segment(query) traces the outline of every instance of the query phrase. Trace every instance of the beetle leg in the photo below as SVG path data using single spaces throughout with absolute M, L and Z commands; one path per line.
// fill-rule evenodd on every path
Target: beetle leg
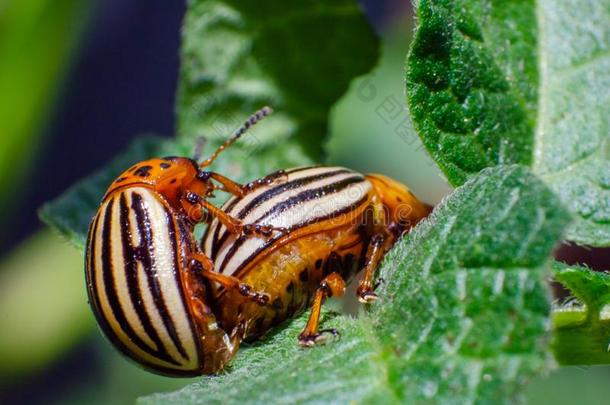
M 244 185 L 238 183 L 220 174 L 211 171 L 209 177 L 219 182 L 222 186 L 222 190 L 230 193 L 238 197 L 242 197 L 254 190 L 262 186 L 269 185 L 280 180 L 286 181 L 287 175 L 284 170 L 279 170 L 262 178 L 255 180 Z
M 218 218 L 221 223 L 226 226 L 229 232 L 240 235 L 247 235 L 245 236 L 253 235 L 269 237 L 273 235 L 273 232 L 277 232 L 281 234 L 287 233 L 286 228 L 267 225 L 253 224 L 244 224 L 239 220 L 229 215 L 203 198 L 199 199 L 199 204 L 213 216 Z
M 384 246 L 388 239 L 387 235 L 381 234 L 377 234 L 372 237 L 367 250 L 364 268 L 364 273 L 357 289 L 357 295 L 360 302 L 365 303 L 370 303 L 376 300 L 378 296 L 374 291 L 373 279 L 374 279 L 375 272 L 386 250 Z
M 211 281 L 219 284 L 226 289 L 237 289 L 241 295 L 256 302 L 261 305 L 266 305 L 270 299 L 269 293 L 254 291 L 252 287 L 248 284 L 241 282 L 238 278 L 220 273 L 214 271 L 213 261 L 206 256 L 199 254 L 193 254 L 190 264 L 192 268 L 198 269 L 203 277 Z
M 312 310 L 307 323 L 303 331 L 299 336 L 298 340 L 300 345 L 306 347 L 310 347 L 325 340 L 324 333 L 328 332 L 338 337 L 338 332 L 333 329 L 318 331 L 321 308 L 324 301 L 327 297 L 338 296 L 342 296 L 345 291 L 345 282 L 341 276 L 337 273 L 331 273 L 322 280 L 315 294 L 312 306 Z

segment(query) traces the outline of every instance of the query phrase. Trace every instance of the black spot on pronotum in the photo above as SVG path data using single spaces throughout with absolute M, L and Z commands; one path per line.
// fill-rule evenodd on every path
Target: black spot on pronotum
M 309 275 L 309 271 L 307 268 L 302 271 L 301 271 L 299 275 L 299 279 L 301 282 L 305 282 L 308 281 Z
M 294 283 L 292 282 L 290 282 L 286 288 L 286 292 L 290 294 L 294 292 Z
M 170 184 L 175 184 L 177 180 L 178 179 L 174 178 L 170 181 Z
M 318 259 L 317 261 L 316 259 L 315 265 L 316 269 L 320 269 L 322 265 L 322 259 Z
M 152 169 L 152 166 L 148 165 L 145 165 L 138 168 L 134 171 L 134 175 L 145 178 L 146 176 L 147 178 L 150 174 L 150 170 Z
M 164 162 L 160 164 L 160 166 L 162 169 L 166 169 L 172 166 L 171 165 L 170 163 L 166 163 Z

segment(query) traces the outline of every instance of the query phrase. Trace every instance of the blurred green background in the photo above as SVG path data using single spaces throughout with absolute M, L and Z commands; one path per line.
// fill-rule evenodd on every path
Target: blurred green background
M 131 403 L 140 395 L 180 388 L 191 381 L 165 378 L 146 373 L 120 356 L 104 341 L 95 326 L 85 296 L 82 254 L 38 223 L 34 210 L 43 202 L 60 194 L 69 184 L 102 165 L 140 132 L 171 134 L 173 126 L 173 104 L 178 64 L 179 28 L 184 6 L 156 1 L 109 1 L 103 4 L 72 0 L 7 0 L 0 5 L 0 225 L 0 403 Z M 354 81 L 348 93 L 333 109 L 326 163 L 345 165 L 364 172 L 380 172 L 407 183 L 418 196 L 436 205 L 450 190 L 434 163 L 425 153 L 407 118 L 402 71 L 412 29 L 411 11 L 402 1 L 363 1 L 368 15 L 384 40 L 380 64 L 369 74 Z M 602 403 L 610 394 L 610 367 L 564 367 L 524 388 L 530 404 Z

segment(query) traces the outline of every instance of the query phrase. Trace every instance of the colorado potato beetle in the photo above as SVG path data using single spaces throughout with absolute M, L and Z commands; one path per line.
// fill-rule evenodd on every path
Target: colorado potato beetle
M 249 118 L 241 128 L 201 164 L 189 158 L 169 157 L 144 161 L 129 168 L 110 185 L 90 225 L 87 240 L 85 264 L 86 281 L 90 305 L 104 334 L 121 352 L 147 368 L 162 374 L 190 376 L 217 371 L 232 357 L 241 337 L 238 329 L 229 335 L 218 325 L 210 298 L 209 280 L 227 289 L 235 289 L 243 296 L 263 306 L 269 298 L 266 293 L 257 292 L 236 278 L 214 272 L 212 262 L 200 252 L 193 234 L 195 224 L 211 217 L 218 218 L 233 234 L 266 237 L 283 229 L 244 223 L 228 215 L 206 200 L 216 190 L 227 191 L 237 196 L 243 196 L 259 187 L 284 177 L 282 171 L 245 185 L 239 184 L 217 173 L 205 170 L 223 150 L 234 142 L 250 127 L 271 111 L 266 107 Z
M 345 282 L 360 268 L 365 268 L 358 289 L 359 300 L 369 302 L 376 298 L 373 285 L 374 271 L 382 257 L 402 233 L 428 214 L 430 207 L 416 199 L 404 186 L 384 176 L 359 174 L 348 169 L 317 166 L 278 171 L 244 186 L 206 169 L 221 152 L 242 136 L 244 132 L 271 111 L 266 107 L 256 113 L 207 159 L 199 165 L 194 159 L 175 157 L 148 160 L 130 167 L 110 185 L 90 226 L 87 241 L 85 271 L 90 304 L 102 331 L 117 349 L 151 371 L 172 376 L 190 376 L 217 372 L 229 363 L 243 340 L 260 336 L 273 326 L 312 303 L 310 320 L 298 341 L 307 347 L 321 341 L 325 331 L 318 328 L 320 309 L 324 298 L 343 294 Z M 234 195 L 221 209 L 213 205 L 207 199 L 218 189 Z M 200 247 L 194 236 L 194 226 L 202 221 L 209 224 Z
M 267 239 L 249 238 L 232 233 L 219 219 L 214 219 L 204 234 L 202 245 L 203 253 L 214 262 L 216 272 L 234 277 L 258 290 L 266 292 L 270 298 L 270 305 L 258 306 L 248 302 L 231 290 L 219 288 L 214 297 L 217 318 L 228 332 L 240 327 L 245 340 L 258 337 L 279 323 L 312 304 L 310 318 L 297 341 L 303 346 L 312 346 L 325 339 L 325 331 L 337 335 L 334 329 L 318 330 L 322 302 L 328 297 L 344 295 L 345 283 L 360 270 L 364 270 L 356 292 L 360 302 L 369 303 L 377 299 L 374 289 L 374 273 L 383 256 L 401 235 L 430 213 L 431 207 L 420 201 L 403 185 L 387 177 L 376 174 L 363 175 L 343 167 L 312 166 L 285 170 L 285 182 L 261 187 L 244 196 L 231 198 L 222 208 L 225 213 L 242 221 L 286 229 L 281 233 Z

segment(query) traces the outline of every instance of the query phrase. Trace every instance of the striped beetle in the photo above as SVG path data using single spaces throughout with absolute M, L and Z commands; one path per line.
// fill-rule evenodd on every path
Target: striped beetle
M 269 301 L 268 294 L 256 291 L 250 286 L 233 277 L 214 272 L 212 262 L 200 252 L 193 234 L 194 225 L 211 217 L 217 218 L 234 234 L 265 238 L 284 229 L 244 223 L 228 215 L 207 201 L 215 190 L 227 191 L 237 196 L 243 196 L 263 185 L 279 180 L 284 176 L 281 171 L 245 185 L 240 185 L 217 173 L 205 170 L 216 158 L 220 152 L 232 144 L 250 127 L 271 111 L 265 107 L 249 118 L 241 128 L 201 164 L 191 159 L 180 157 L 152 159 L 136 164 L 122 174 L 110 185 L 90 225 L 87 240 L 85 270 L 90 305 L 104 334 L 122 353 L 151 370 L 166 375 L 189 376 L 215 372 L 231 359 L 241 339 L 239 327 L 228 335 L 217 323 L 210 297 L 210 282 L 228 289 L 234 289 L 247 299 L 262 305 Z
M 327 297 L 344 295 L 346 281 L 363 269 L 363 275 L 358 285 L 357 296 L 360 302 L 369 303 L 377 299 L 374 289 L 374 273 L 384 255 L 401 235 L 430 213 L 431 207 L 420 201 L 402 184 L 379 174 L 363 175 L 346 168 L 336 167 L 313 166 L 285 170 L 285 182 L 263 186 L 242 197 L 233 197 L 221 208 L 229 215 L 243 221 L 281 228 L 287 230 L 268 239 L 250 238 L 233 233 L 218 219 L 214 219 L 203 236 L 202 247 L 204 254 L 214 262 L 216 272 L 237 278 L 256 289 L 270 294 L 270 305 L 257 306 L 244 300 L 233 291 L 220 287 L 214 298 L 217 319 L 222 320 L 223 328 L 230 331 L 243 324 L 244 339 L 260 337 L 272 327 L 301 311 L 311 304 L 312 308 L 308 321 L 297 341 L 303 346 L 312 346 L 325 339 L 325 331 L 337 335 L 334 329 L 318 330 L 322 303 Z
M 104 334 L 122 353 L 154 372 L 175 376 L 190 376 L 218 372 L 231 360 L 242 340 L 261 336 L 271 327 L 312 303 L 312 314 L 298 342 L 308 347 L 322 340 L 325 331 L 318 330 L 320 309 L 325 297 L 343 294 L 345 280 L 364 267 L 364 275 L 358 286 L 359 300 L 369 302 L 376 298 L 373 288 L 374 271 L 383 255 L 402 233 L 428 214 L 430 207 L 417 200 L 405 187 L 390 179 L 377 175 L 364 176 L 345 168 L 312 167 L 278 171 L 244 186 L 206 168 L 250 127 L 271 111 L 266 107 L 250 117 L 242 127 L 201 164 L 192 159 L 177 157 L 150 160 L 136 164 L 117 178 L 108 189 L 89 228 L 85 268 L 90 305 Z M 234 196 L 221 209 L 206 201 L 216 189 L 228 192 Z M 194 226 L 202 221 L 209 224 L 200 247 L 193 236 Z

